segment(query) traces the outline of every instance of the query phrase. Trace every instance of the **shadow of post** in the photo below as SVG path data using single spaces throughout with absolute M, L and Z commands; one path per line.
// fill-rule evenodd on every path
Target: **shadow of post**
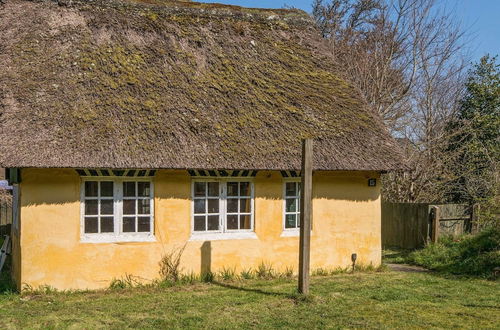
M 211 241 L 205 241 L 202 245 L 200 249 L 201 251 L 201 265 L 200 274 L 211 274 L 211 261 L 212 263 L 211 256 Z

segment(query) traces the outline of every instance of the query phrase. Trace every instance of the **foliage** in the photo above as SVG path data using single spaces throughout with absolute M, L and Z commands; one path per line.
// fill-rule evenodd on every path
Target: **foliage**
M 160 261 L 160 275 L 163 280 L 176 282 L 179 281 L 182 269 L 181 268 L 180 263 L 182 255 L 186 247 L 186 243 L 184 246 L 178 249 L 174 249 L 163 256 Z
M 297 280 L 276 279 L 272 280 L 250 280 L 241 285 L 219 285 L 214 283 L 169 287 L 145 287 L 128 289 L 71 293 L 54 292 L 34 295 L 0 295 L 0 328 L 120 328 L 208 328 L 212 329 L 277 328 L 299 329 L 324 328 L 496 328 L 500 322 L 498 294 L 499 283 L 480 279 L 466 279 L 436 276 L 431 273 L 359 273 L 311 278 L 311 297 L 302 298 L 296 295 Z
M 207 283 L 213 282 L 215 280 L 216 274 L 210 271 L 206 271 L 202 273 L 200 277 L 201 281 Z
M 119 279 L 113 279 L 110 284 L 109 287 L 111 289 L 122 289 L 136 287 L 141 285 L 140 281 L 137 280 L 134 276 L 130 274 L 126 274 L 125 276 Z
M 408 262 L 408 257 L 412 250 L 399 248 L 400 247 L 392 247 L 388 248 L 385 248 L 382 252 L 382 258 L 384 263 L 399 264 L 409 263 Z
M 487 208 L 495 207 L 499 211 L 500 177 L 500 64 L 496 63 L 496 58 L 488 55 L 481 58 L 480 62 L 476 64 L 470 73 L 466 86 L 466 93 L 464 97 L 456 120 L 449 125 L 448 130 L 461 132 L 450 140 L 448 150 L 458 152 L 456 159 L 451 165 L 453 171 L 457 173 L 457 179 L 454 181 L 450 199 L 457 202 L 466 202 L 470 204 L 481 203 Z
M 219 274 L 220 278 L 225 281 L 230 281 L 235 279 L 236 277 L 236 272 L 234 268 L 229 268 L 223 267 Z
M 243 269 L 240 273 L 240 278 L 242 279 L 246 279 L 246 280 L 255 278 L 255 272 L 251 269 Z
M 255 271 L 256 277 L 262 279 L 271 279 L 276 277 L 276 273 L 274 269 L 271 264 L 268 264 L 264 262 L 261 262 Z
M 413 263 L 434 270 L 446 273 L 461 275 L 469 275 L 487 277 L 493 276 L 494 267 L 500 267 L 500 228 L 496 227 L 492 227 L 476 235 L 468 235 L 455 239 L 451 237 L 444 237 L 436 244 L 428 244 L 424 249 L 413 252 L 409 255 L 408 260 Z

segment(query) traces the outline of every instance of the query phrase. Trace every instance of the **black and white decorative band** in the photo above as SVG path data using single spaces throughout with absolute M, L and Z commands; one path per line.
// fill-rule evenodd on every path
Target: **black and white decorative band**
M 156 170 L 152 170 L 130 169 L 76 169 L 76 172 L 81 176 L 105 177 L 109 176 L 128 177 L 152 177 L 156 174 Z
M 301 176 L 301 172 L 299 171 L 280 171 L 283 178 L 296 178 L 294 177 L 300 178 Z
M 188 169 L 189 174 L 194 177 L 226 177 L 255 177 L 258 171 L 256 170 L 194 170 L 190 169 L 189 171 Z

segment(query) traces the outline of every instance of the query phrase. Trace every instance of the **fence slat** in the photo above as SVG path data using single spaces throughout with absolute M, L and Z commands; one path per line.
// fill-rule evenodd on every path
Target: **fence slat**
M 441 220 L 435 224 L 439 226 L 439 232 L 443 235 L 451 235 L 455 236 L 463 233 L 467 230 L 466 225 L 468 218 L 470 208 L 466 205 L 460 204 L 454 204 L 432 205 L 425 203 L 392 203 L 382 202 L 382 245 L 385 247 L 399 247 L 409 249 L 418 248 L 424 246 L 434 231 L 432 227 L 432 222 L 430 218 L 430 211 L 432 207 L 439 207 Z

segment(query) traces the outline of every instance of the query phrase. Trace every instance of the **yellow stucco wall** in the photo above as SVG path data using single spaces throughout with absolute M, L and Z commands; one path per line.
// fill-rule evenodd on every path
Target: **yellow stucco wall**
M 24 169 L 22 173 L 21 194 L 21 268 L 16 282 L 33 286 L 49 285 L 59 289 L 90 289 L 107 287 L 113 278 L 120 278 L 127 274 L 131 274 L 146 281 L 158 278 L 159 262 L 162 255 L 187 243 L 182 259 L 182 266 L 185 272 L 200 272 L 203 267 L 216 271 L 224 267 L 238 269 L 256 267 L 262 262 L 270 264 L 277 269 L 292 267 L 297 271 L 298 257 L 298 237 L 282 237 L 283 205 L 283 180 L 279 172 L 260 171 L 254 181 L 256 239 L 200 241 L 191 241 L 191 178 L 186 171 L 158 171 L 154 180 L 155 202 L 155 232 L 156 242 L 132 243 L 81 243 L 80 238 L 80 178 L 73 169 Z M 352 252 L 358 254 L 359 263 L 378 265 L 381 261 L 380 187 L 368 187 L 367 178 L 374 177 L 379 178 L 379 174 L 371 172 L 316 172 L 313 181 L 313 228 L 311 248 L 311 268 L 330 268 L 349 265 Z

